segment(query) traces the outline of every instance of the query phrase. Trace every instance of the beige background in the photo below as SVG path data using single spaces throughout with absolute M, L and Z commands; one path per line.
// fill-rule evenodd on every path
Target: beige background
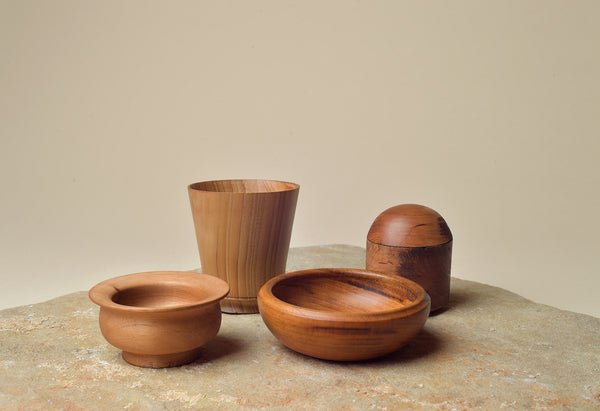
M 600 173 L 597 163 L 600 152 L 600 1 L 431 1 L 187 1 L 0 1 L 0 262 L 0 308 L 37 302 L 89 287 L 108 277 L 145 270 L 195 268 L 199 263 L 185 185 L 199 180 L 238 177 L 284 179 L 302 184 L 291 245 L 342 243 L 364 246 L 370 223 L 385 208 L 410 201 L 428 205 L 446 217 L 455 237 L 453 276 L 501 286 L 539 302 L 600 317 L 599 289 Z

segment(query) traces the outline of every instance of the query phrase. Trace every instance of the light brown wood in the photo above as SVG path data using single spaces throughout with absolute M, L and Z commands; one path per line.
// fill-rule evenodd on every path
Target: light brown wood
M 262 287 L 258 296 L 259 309 L 264 322 L 273 334 L 286 346 L 298 352 L 321 359 L 341 361 L 354 361 L 374 358 L 396 351 L 417 335 L 427 320 L 430 308 L 430 298 L 421 286 L 409 280 L 356 269 L 327 268 L 300 271 L 284 274 L 273 278 Z
M 181 365 L 195 360 L 200 353 L 200 348 L 215 337 L 221 325 L 221 313 L 219 301 L 227 295 L 229 288 L 225 282 L 213 276 L 188 272 L 161 271 L 132 274 L 113 278 L 99 283 L 90 290 L 89 296 L 92 301 L 100 306 L 99 320 L 101 332 L 109 343 L 123 351 L 123 358 L 131 364 L 143 367 L 161 368 Z
M 390 208 L 381 213 L 374 221 L 367 236 L 367 246 L 366 269 L 390 275 L 403 277 L 414 281 L 421 285 L 429 294 L 431 298 L 431 311 L 434 312 L 448 305 L 450 290 L 451 260 L 453 239 L 450 229 L 441 215 L 435 211 L 425 206 L 413 204 L 406 204 Z
M 268 180 L 219 180 L 190 184 L 188 190 L 203 273 L 213 275 L 226 281 L 231 289 L 230 295 L 221 303 L 222 311 L 232 313 L 258 313 L 256 298 L 261 286 L 269 279 L 285 271 L 299 188 L 298 184 Z

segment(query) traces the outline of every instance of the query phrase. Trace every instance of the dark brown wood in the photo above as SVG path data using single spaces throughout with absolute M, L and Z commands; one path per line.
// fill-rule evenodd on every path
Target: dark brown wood
M 203 273 L 213 275 L 226 281 L 231 288 L 231 294 L 221 303 L 222 311 L 230 313 L 258 313 L 256 297 L 260 288 L 268 279 L 285 272 L 288 252 L 299 189 L 298 184 L 271 180 L 217 180 L 196 183 L 189 186 L 188 190 Z
M 431 311 L 433 312 L 444 307 L 448 304 L 450 291 L 450 270 L 452 247 L 452 242 L 436 246 L 424 247 L 391 247 L 377 244 L 367 241 L 367 269 L 389 275 L 393 275 L 407 278 L 420 284 L 431 297 L 432 305 Z
M 258 295 L 259 310 L 266 325 L 283 344 L 298 352 L 321 359 L 344 361 L 364 360 L 388 354 L 400 348 L 417 335 L 424 325 L 430 311 L 430 299 L 426 292 L 416 283 L 400 277 L 393 277 L 358 269 L 326 268 L 300 271 L 284 274 L 273 278 L 262 287 Z
M 405 204 L 392 207 L 381 213 L 374 221 L 368 233 L 368 238 L 371 242 L 388 246 L 411 247 L 422 247 L 441 244 L 452 241 L 452 235 L 447 224 L 441 215 L 432 209 L 425 206 L 414 204 Z
M 221 313 L 219 301 L 225 297 L 229 291 L 227 283 L 213 276 L 188 272 L 161 271 L 132 274 L 113 278 L 102 282 L 92 288 L 89 293 L 90 299 L 100 306 L 99 320 L 101 332 L 109 343 L 122 350 L 124 360 L 136 366 L 158 368 L 177 366 L 193 361 L 198 357 L 201 347 L 216 336 L 221 324 Z
M 425 206 L 413 204 L 406 204 L 393 207 L 386 210 L 377 217 L 373 223 L 367 237 L 366 269 L 390 275 L 403 277 L 414 281 L 421 285 L 431 297 L 431 311 L 433 312 L 447 306 L 449 300 L 450 286 L 452 246 L 453 240 L 451 232 L 443 217 L 433 210 Z

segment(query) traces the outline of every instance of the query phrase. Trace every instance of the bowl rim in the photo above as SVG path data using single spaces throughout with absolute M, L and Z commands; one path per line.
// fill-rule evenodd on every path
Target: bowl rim
M 230 290 L 229 286 L 223 279 L 210 275 L 187 271 L 152 271 L 129 274 L 115 277 L 102 281 L 90 289 L 88 293 L 90 299 L 102 308 L 134 313 L 150 313 L 169 312 L 187 310 L 215 303 L 226 297 Z M 125 305 L 114 302 L 113 297 L 118 293 L 124 290 L 148 285 L 159 285 L 201 288 L 210 292 L 207 297 L 194 302 L 169 305 L 161 307 L 148 307 Z
M 430 302 L 430 298 L 424 288 L 417 283 L 404 277 L 392 276 L 364 269 L 350 268 L 314 268 L 285 273 L 270 279 L 261 289 L 258 295 L 259 307 L 263 304 L 273 306 L 277 306 L 277 310 L 301 316 L 308 319 L 347 322 L 356 322 L 374 320 L 380 320 L 388 318 L 408 317 L 424 309 Z M 293 278 L 300 278 L 314 275 L 333 274 L 335 273 L 341 276 L 349 274 L 360 277 L 376 277 L 388 281 L 398 282 L 416 294 L 415 300 L 405 305 L 390 309 L 361 312 L 323 311 L 292 304 L 280 299 L 273 294 L 273 287 L 283 281 Z

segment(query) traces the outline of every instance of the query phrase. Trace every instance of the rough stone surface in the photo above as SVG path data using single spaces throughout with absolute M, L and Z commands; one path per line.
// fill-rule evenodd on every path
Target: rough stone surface
M 600 409 L 600 319 L 536 304 L 508 291 L 478 283 L 453 278 L 450 308 L 429 319 L 420 335 L 401 350 L 383 358 L 366 362 L 338 363 L 319 360 L 298 354 L 281 345 L 270 333 L 258 315 L 224 315 L 220 335 L 204 347 L 201 358 L 192 364 L 176 368 L 154 370 L 134 367 L 123 362 L 119 351 L 105 342 L 98 328 L 98 308 L 89 301 L 86 292 L 75 293 L 43 303 L 0 311 L 0 409 L 215 409 L 238 409 L 243 406 L 249 409 L 448 409 Z M 364 249 L 350 246 L 323 246 L 291 249 L 288 270 L 329 266 L 364 268 Z

